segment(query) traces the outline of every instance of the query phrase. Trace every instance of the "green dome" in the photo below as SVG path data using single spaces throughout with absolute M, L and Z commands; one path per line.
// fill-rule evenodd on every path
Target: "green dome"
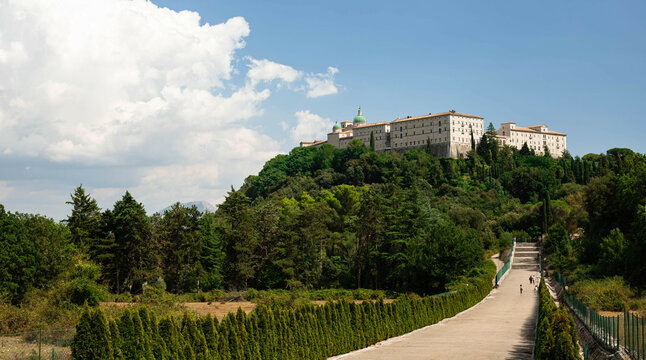
M 333 126 L 333 131 L 339 130 L 341 129 L 341 125 L 337 124 L 339 123 L 337 121 Z
M 362 112 L 360 107 L 359 107 L 357 116 L 354 117 L 353 124 L 366 124 L 367 122 L 366 118 L 362 115 Z

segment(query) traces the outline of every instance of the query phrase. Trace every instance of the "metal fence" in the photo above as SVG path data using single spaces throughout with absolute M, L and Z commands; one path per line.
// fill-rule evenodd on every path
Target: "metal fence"
M 497 272 L 495 280 L 495 284 L 498 285 L 500 281 L 507 271 L 510 269 L 511 265 L 511 261 L 513 257 L 514 249 L 515 249 L 516 241 L 512 242 L 512 246 L 508 259 L 500 270 Z
M 0 335 L 0 360 L 44 360 L 48 359 L 57 360 L 69 360 L 71 355 L 70 345 L 76 329 L 62 329 L 60 330 L 41 330 L 12 334 Z
M 564 293 L 564 299 L 567 305 L 574 311 L 577 316 L 588 328 L 594 336 L 608 347 L 617 349 L 621 346 L 629 354 L 634 358 L 640 360 L 646 360 L 646 319 L 629 312 L 625 312 L 616 316 L 605 316 L 601 315 L 578 300 L 566 290 Z M 566 277 L 555 271 L 555 278 L 565 288 L 567 281 Z

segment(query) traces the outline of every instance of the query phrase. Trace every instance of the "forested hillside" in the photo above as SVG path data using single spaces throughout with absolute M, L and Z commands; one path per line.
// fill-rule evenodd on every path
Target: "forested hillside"
M 634 293 L 646 287 L 646 165 L 645 156 L 626 149 L 612 149 L 603 154 L 572 158 L 568 153 L 561 159 L 535 155 L 528 149 L 500 148 L 491 133 L 484 135 L 480 146 L 465 159 L 434 158 L 426 148 L 399 153 L 376 153 L 356 140 L 344 151 L 330 146 L 293 149 L 291 153 L 270 159 L 258 175 L 248 177 L 240 189 L 232 189 L 216 212 L 204 214 L 177 204 L 161 214 L 147 215 L 144 206 L 128 192 L 110 209 L 102 209 L 81 186 L 75 189 L 69 202 L 71 215 L 60 225 L 44 216 L 14 213 L 0 206 L 0 291 L 3 303 L 0 314 L 6 318 L 14 306 L 28 307 L 35 299 L 74 312 L 84 301 L 92 304 L 122 294 L 138 294 L 150 290 L 179 294 L 210 290 L 364 288 L 431 294 L 450 290 L 483 272 L 484 257 L 510 246 L 514 236 L 520 241 L 540 238 L 544 233 L 549 264 L 581 280 L 615 275 Z

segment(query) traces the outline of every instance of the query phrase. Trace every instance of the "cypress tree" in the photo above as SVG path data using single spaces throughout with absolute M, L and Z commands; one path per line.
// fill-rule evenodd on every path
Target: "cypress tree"
M 197 325 L 195 319 L 187 313 L 185 311 L 182 321 L 182 335 L 185 341 L 189 344 L 194 355 L 196 360 L 207 360 L 209 356 L 208 348 L 203 334 L 201 330 Z
M 371 130 L 370 136 L 370 140 L 369 145 L 370 151 L 374 152 L 375 150 L 375 143 L 374 134 Z
M 139 358 L 150 360 L 155 360 L 150 345 L 150 341 L 148 335 L 143 326 L 143 323 L 140 316 L 138 312 L 132 312 L 133 333 L 135 337 L 136 349 L 136 354 L 138 354 Z
M 122 341 L 121 349 L 125 359 L 141 359 L 146 357 L 140 352 L 141 339 L 135 331 L 132 314 L 130 310 L 126 308 L 124 312 L 117 322 Z
M 231 360 L 244 360 L 244 353 L 242 347 L 243 345 L 237 330 L 236 318 L 234 314 L 230 312 L 224 319 L 221 324 L 227 328 L 226 332 L 228 336 L 228 342 Z
M 113 351 L 113 360 L 122 360 L 124 359 L 123 355 L 121 351 L 121 346 L 122 342 L 120 333 L 119 332 L 118 326 L 115 320 L 109 320 L 109 326 L 111 338 L 111 342 Z
M 92 310 L 86 307 L 83 312 L 79 321 L 76 327 L 76 333 L 71 344 L 71 358 L 75 360 L 87 359 L 90 360 L 98 359 L 103 360 L 114 360 L 111 337 L 108 323 L 104 313 L 101 309 Z
M 71 344 L 71 358 L 74 360 L 93 359 L 92 346 L 93 334 L 92 321 L 89 308 L 85 307 L 76 326 L 76 333 Z
M 257 316 L 255 313 L 251 313 L 250 315 L 246 317 L 245 324 L 246 330 L 248 335 L 247 345 L 245 351 L 245 355 L 247 360 L 261 359 L 259 347 L 258 328 Z
M 248 343 L 248 333 L 246 329 L 246 313 L 239 307 L 237 311 L 234 319 L 234 323 L 236 327 L 237 333 L 240 340 L 241 347 L 240 348 L 243 358 L 246 358 L 246 355 Z
M 214 323 L 213 318 L 209 312 L 205 317 L 202 317 L 200 323 L 205 340 L 211 356 L 211 359 L 215 360 L 219 360 L 218 349 L 218 332 Z
M 148 360 L 155 360 L 155 357 L 153 353 L 153 336 L 149 314 L 149 313 L 146 307 L 140 307 L 137 312 L 141 323 L 141 327 L 143 342 L 144 351 L 146 355 Z
M 168 360 L 186 360 L 184 354 L 183 342 L 178 325 L 174 318 L 169 315 L 159 322 L 159 332 L 160 336 L 164 341 L 167 347 Z
M 160 334 L 157 320 L 155 316 L 152 312 L 149 312 L 149 317 L 151 332 L 150 338 L 151 340 L 151 347 L 155 360 L 164 360 L 169 358 L 169 355 L 166 343 Z
M 218 335 L 218 354 L 221 360 L 231 360 L 231 353 L 229 348 L 228 335 L 227 329 L 223 329 L 221 326 Z
M 92 311 L 92 319 L 94 334 L 95 335 L 92 343 L 93 351 L 97 359 L 113 360 L 113 350 L 111 344 L 111 338 L 108 323 L 104 312 L 102 308 L 97 308 Z
M 188 341 L 184 341 L 183 344 L 183 348 L 184 358 L 187 360 L 196 360 L 195 355 L 192 348 L 191 347 L 190 343 Z

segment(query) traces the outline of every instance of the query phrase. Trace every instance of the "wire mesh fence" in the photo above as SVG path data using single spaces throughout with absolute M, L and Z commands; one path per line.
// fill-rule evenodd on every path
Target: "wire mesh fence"
M 42 360 L 40 359 L 65 360 L 70 359 L 71 354 L 70 345 L 73 337 L 75 333 L 75 329 L 63 329 L 59 330 L 41 330 L 12 334 L 0 335 L 0 360 Z
M 646 360 L 646 319 L 629 312 L 625 312 L 616 316 L 605 316 L 601 315 L 578 300 L 566 290 L 564 293 L 564 299 L 567 305 L 574 311 L 577 316 L 588 328 L 596 338 L 610 348 L 616 348 L 623 347 L 628 354 L 635 359 L 642 360 Z M 566 277 L 555 271 L 555 279 L 565 288 L 567 281 Z

